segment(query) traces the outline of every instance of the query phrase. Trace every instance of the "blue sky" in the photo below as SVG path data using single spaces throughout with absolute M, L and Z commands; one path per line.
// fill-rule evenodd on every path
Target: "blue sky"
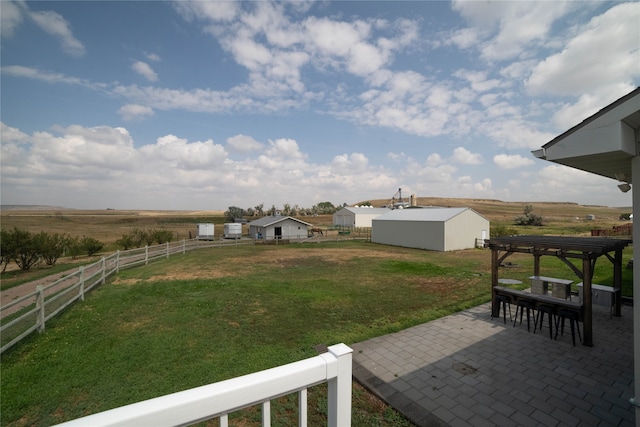
M 231 1 L 1 2 L 1 6 L 1 203 L 50 205 L 77 208 L 213 210 L 289 204 L 307 208 L 324 201 L 338 204 L 390 198 L 401 187 L 404 195 L 497 199 L 507 201 L 553 201 L 614 206 L 631 206 L 631 193 L 621 194 L 614 181 L 533 158 L 530 152 L 640 85 L 640 2 L 492 2 L 468 1 L 235 2 Z

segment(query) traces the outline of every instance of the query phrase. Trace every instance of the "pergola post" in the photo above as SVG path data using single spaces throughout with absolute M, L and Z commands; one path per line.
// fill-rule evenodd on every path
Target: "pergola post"
M 497 305 L 495 301 L 495 291 L 494 287 L 498 285 L 498 281 L 499 261 L 499 250 L 496 248 L 492 248 L 491 251 L 491 304 L 492 315 L 495 316 L 497 315 Z
M 592 310 L 592 279 L 591 262 L 590 258 L 587 256 L 583 258 L 583 334 L 583 345 L 593 347 Z
M 621 297 L 622 275 L 622 257 L 623 249 L 616 249 L 615 254 L 614 261 L 613 282 L 615 301 L 615 310 L 614 315 L 620 317 L 621 315 Z

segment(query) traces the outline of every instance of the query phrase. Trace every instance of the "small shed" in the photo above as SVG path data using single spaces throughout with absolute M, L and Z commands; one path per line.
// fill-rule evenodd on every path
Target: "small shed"
M 249 232 L 251 237 L 258 239 L 273 240 L 277 240 L 281 239 L 288 240 L 304 239 L 308 237 L 308 228 L 313 225 L 295 218 L 287 216 L 267 216 L 254 221 L 249 222 Z
M 372 220 L 382 215 L 390 212 L 390 209 L 386 208 L 360 207 L 345 207 L 333 214 L 333 225 L 338 226 L 355 228 L 358 227 L 372 227 Z
M 485 218 L 470 208 L 417 208 L 413 209 L 393 210 L 372 220 L 371 242 L 391 245 L 439 251 L 449 251 L 475 248 L 477 239 L 489 238 L 490 222 Z

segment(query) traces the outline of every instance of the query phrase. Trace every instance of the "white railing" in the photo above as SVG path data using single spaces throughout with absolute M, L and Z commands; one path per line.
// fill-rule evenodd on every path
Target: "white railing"
M 0 338 L 1 342 L 0 355 L 8 349 L 35 331 L 44 332 L 46 322 L 58 314 L 70 305 L 79 300 L 84 300 L 84 294 L 96 286 L 105 283 L 106 278 L 118 272 L 122 269 L 147 264 L 151 261 L 170 257 L 170 255 L 183 254 L 187 251 L 204 248 L 220 246 L 235 245 L 243 243 L 254 244 L 250 240 L 245 242 L 233 241 L 209 241 L 193 239 L 178 242 L 168 243 L 129 250 L 119 251 L 94 263 L 80 267 L 76 270 L 45 286 L 37 286 L 33 291 L 10 302 L 0 308 Z
M 332 427 L 351 427 L 352 349 L 344 344 L 329 346 L 327 353 L 304 360 L 224 381 L 171 394 L 110 410 L 74 420 L 59 425 L 64 427 L 107 426 L 177 426 L 188 425 L 214 418 L 219 418 L 221 427 L 228 427 L 228 415 L 241 409 L 259 404 L 262 405 L 262 426 L 267 427 L 271 426 L 270 401 L 278 397 L 299 392 L 298 426 L 307 426 L 307 388 L 324 382 L 328 382 L 328 405 L 327 426 Z

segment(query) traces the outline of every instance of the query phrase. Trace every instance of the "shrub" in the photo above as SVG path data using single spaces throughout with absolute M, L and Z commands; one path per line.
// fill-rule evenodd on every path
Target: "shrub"
M 81 244 L 82 249 L 86 252 L 88 256 L 91 256 L 103 249 L 104 245 L 103 243 L 96 239 L 91 237 L 83 237 Z
M 495 224 L 497 225 L 492 225 L 490 231 L 490 237 L 495 237 L 510 236 L 518 233 L 517 232 L 517 231 L 508 227 L 504 224 Z
M 515 225 L 526 226 L 542 226 L 543 224 L 542 217 L 539 215 L 533 213 L 533 208 L 530 204 L 524 207 L 524 215 L 514 218 Z
M 166 242 L 171 242 L 173 238 L 173 234 L 171 231 L 164 229 L 153 229 L 148 233 L 152 236 L 152 240 L 159 244 L 168 243 Z

